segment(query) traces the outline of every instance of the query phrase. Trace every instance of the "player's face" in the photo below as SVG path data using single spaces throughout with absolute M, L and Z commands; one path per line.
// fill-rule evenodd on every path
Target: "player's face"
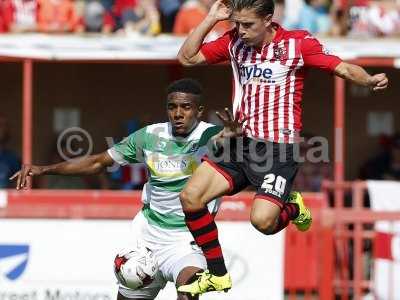
M 239 11 L 233 11 L 231 18 L 236 26 L 238 33 L 240 37 L 244 42 L 247 46 L 258 47 L 262 47 L 266 35 L 268 31 L 268 27 L 271 25 L 272 19 L 272 15 L 268 15 L 267 17 L 261 17 L 257 15 L 254 9 L 243 9 Z
M 189 134 L 192 130 L 198 123 L 202 113 L 203 107 L 198 105 L 197 100 L 198 96 L 190 93 L 175 92 L 168 95 L 167 108 L 167 112 L 169 120 L 172 125 L 172 129 L 174 134 L 180 136 L 185 136 Z

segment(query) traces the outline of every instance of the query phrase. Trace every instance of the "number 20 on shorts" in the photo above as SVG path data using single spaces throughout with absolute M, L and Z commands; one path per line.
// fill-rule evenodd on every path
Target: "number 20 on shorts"
M 261 187 L 262 189 L 275 191 L 281 194 L 283 194 L 285 190 L 286 183 L 286 179 L 281 176 L 276 176 L 275 174 L 271 173 L 264 175 L 264 180 L 262 185 Z

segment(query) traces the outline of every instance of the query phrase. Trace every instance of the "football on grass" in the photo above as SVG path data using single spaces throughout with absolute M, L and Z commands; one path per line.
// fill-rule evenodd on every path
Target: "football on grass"
M 114 271 L 116 276 L 119 283 L 128 288 L 133 289 L 139 289 L 150 284 L 154 280 L 155 276 L 158 271 L 158 265 L 154 254 L 150 250 L 145 247 L 139 247 L 135 247 L 137 248 L 122 251 L 115 257 L 114 264 Z

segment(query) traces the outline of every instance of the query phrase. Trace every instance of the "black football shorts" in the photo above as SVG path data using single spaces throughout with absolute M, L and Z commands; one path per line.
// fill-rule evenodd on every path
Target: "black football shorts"
M 229 139 L 224 147 L 220 148 L 218 153 L 204 158 L 207 162 L 226 178 L 230 185 L 229 195 L 235 194 L 250 185 L 256 187 L 256 194 L 255 198 L 263 198 L 274 203 L 282 208 L 285 202 L 287 202 L 298 168 L 298 164 L 295 159 L 295 148 L 297 144 L 283 144 L 243 137 Z

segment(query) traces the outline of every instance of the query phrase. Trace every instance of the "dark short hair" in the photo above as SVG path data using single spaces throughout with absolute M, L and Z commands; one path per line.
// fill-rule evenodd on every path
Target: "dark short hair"
M 184 78 L 173 82 L 168 86 L 167 91 L 167 95 L 170 95 L 171 93 L 178 92 L 192 94 L 198 96 L 197 99 L 200 104 L 203 93 L 203 89 L 201 85 L 197 80 L 190 78 Z
M 275 5 L 273 0 L 230 0 L 230 7 L 231 7 L 233 11 L 240 11 L 244 9 L 254 9 L 257 15 L 261 17 L 266 17 L 266 16 L 274 13 L 274 11 Z
M 176 92 L 188 93 L 200 96 L 202 95 L 203 91 L 201 84 L 196 80 L 191 78 L 182 78 L 184 79 L 177 80 L 173 82 L 168 86 L 167 90 L 167 94 L 170 94 Z

